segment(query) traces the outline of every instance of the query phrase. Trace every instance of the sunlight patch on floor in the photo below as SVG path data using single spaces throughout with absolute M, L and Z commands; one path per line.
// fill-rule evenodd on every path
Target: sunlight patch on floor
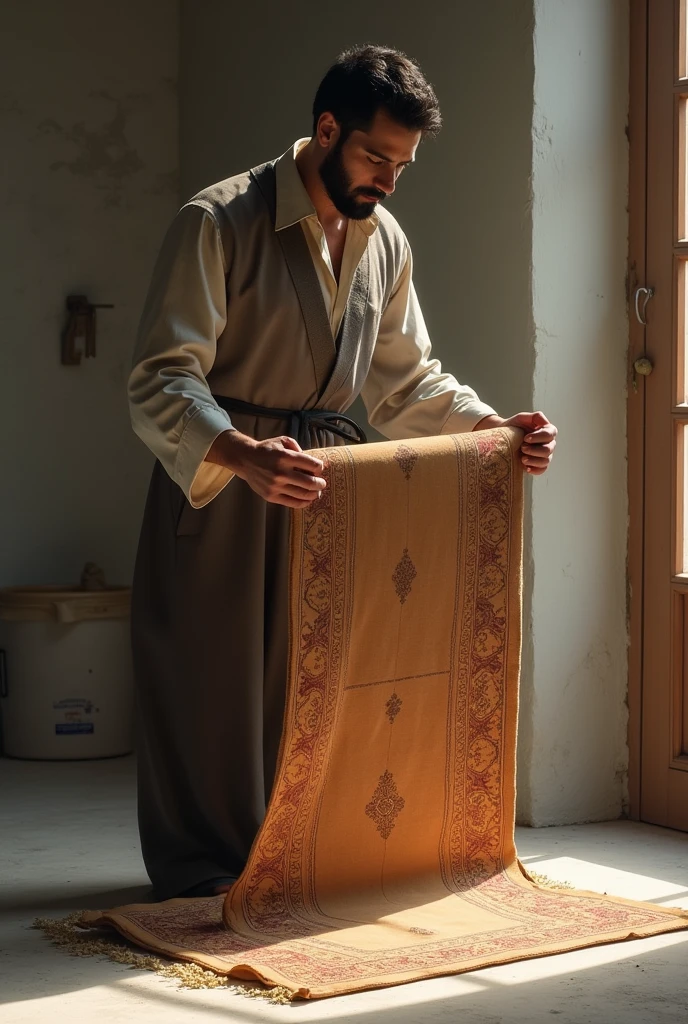
M 536 870 L 557 880 L 570 882 L 577 888 L 643 901 L 657 901 L 661 899 L 663 904 L 688 908 L 688 897 L 685 883 L 675 883 L 653 877 L 652 875 L 635 873 L 572 857 L 558 857 L 538 861 Z

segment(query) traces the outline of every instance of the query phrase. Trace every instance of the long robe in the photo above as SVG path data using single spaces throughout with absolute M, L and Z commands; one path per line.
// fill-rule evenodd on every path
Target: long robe
M 134 578 L 132 632 L 138 699 L 139 823 L 143 857 L 158 898 L 168 898 L 209 879 L 240 874 L 262 820 L 273 779 L 282 726 L 287 662 L 287 562 L 290 511 L 264 501 L 229 471 L 203 460 L 218 433 L 233 427 L 260 440 L 287 432 L 288 423 L 244 414 L 228 416 L 211 397 L 215 394 L 274 408 L 347 410 L 361 392 L 372 424 L 390 438 L 468 431 L 493 410 L 430 357 L 430 345 L 412 284 L 410 249 L 401 228 L 385 209 L 369 224 L 336 337 L 310 337 L 278 235 L 284 229 L 313 231 L 315 214 L 289 150 L 278 162 L 207 188 L 182 208 L 162 245 L 142 319 L 129 390 L 133 427 L 157 457 L 145 511 Z M 319 432 L 311 448 L 340 442 Z M 276 191 L 273 211 L 264 196 L 265 182 Z M 309 238 L 316 286 L 323 279 Z

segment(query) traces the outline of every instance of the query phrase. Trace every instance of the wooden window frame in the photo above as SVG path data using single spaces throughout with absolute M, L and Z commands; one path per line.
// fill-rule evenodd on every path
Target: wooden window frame
M 627 480 L 629 504 L 627 606 L 629 641 L 628 676 L 629 818 L 640 821 L 642 731 L 643 601 L 644 567 L 643 547 L 644 539 L 644 463 L 645 403 L 644 394 L 636 394 L 633 389 L 633 362 L 645 354 L 645 331 L 634 316 L 633 299 L 636 287 L 646 285 L 646 229 L 645 220 L 647 177 L 647 68 L 648 0 L 630 0 L 629 125 L 629 249 L 627 283 L 629 319 L 628 384 L 627 415 L 628 473 Z

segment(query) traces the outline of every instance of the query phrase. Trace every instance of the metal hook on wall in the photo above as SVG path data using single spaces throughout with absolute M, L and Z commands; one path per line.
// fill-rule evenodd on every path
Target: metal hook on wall
M 654 288 L 641 286 L 636 288 L 634 300 L 636 318 L 641 325 L 646 326 L 647 322 L 645 316 L 647 305 L 649 301 L 654 295 Z M 641 294 L 645 295 L 641 313 L 640 306 L 640 302 Z

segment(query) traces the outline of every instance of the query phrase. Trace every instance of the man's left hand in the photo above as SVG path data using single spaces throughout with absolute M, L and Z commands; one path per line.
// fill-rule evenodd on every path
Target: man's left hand
M 532 475 L 542 475 L 550 465 L 556 444 L 557 429 L 542 412 L 523 412 L 506 419 L 492 415 L 486 417 L 477 424 L 474 430 L 490 429 L 500 426 L 512 426 L 524 430 L 525 434 L 521 448 L 521 460 L 525 470 Z

